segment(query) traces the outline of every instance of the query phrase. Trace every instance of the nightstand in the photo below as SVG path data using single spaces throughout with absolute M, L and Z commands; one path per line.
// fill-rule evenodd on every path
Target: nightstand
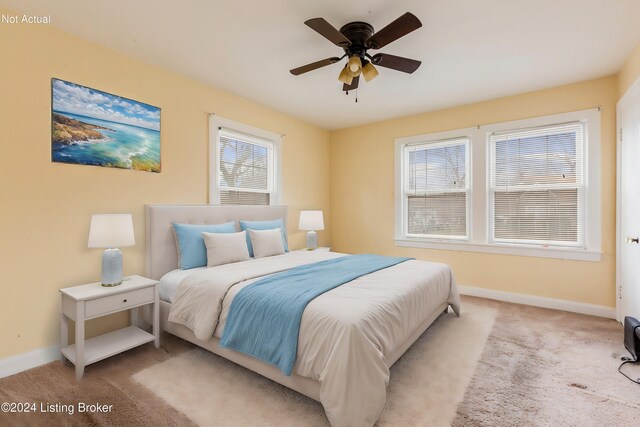
M 314 250 L 314 251 L 321 252 L 329 252 L 331 251 L 331 247 L 319 247 Z M 308 251 L 308 249 L 304 248 L 299 250 L 303 251 Z
M 157 281 L 135 275 L 127 277 L 121 285 L 113 287 L 103 287 L 100 282 L 60 289 L 62 303 L 61 318 L 61 357 L 63 361 L 67 359 L 75 365 L 76 379 L 81 379 L 83 375 L 85 366 L 99 361 L 143 344 L 154 341 L 155 347 L 159 347 L 160 334 L 159 325 L 159 293 Z M 85 341 L 85 321 L 126 310 L 131 310 L 131 326 L 98 336 Z M 137 308 L 149 304 L 153 304 L 153 335 L 137 327 Z M 75 344 L 68 346 L 68 319 L 75 320 Z

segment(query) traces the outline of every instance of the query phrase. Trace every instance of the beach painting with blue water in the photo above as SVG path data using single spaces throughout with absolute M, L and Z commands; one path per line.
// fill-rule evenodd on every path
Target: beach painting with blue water
M 160 152 L 160 108 L 54 78 L 52 82 L 52 161 L 65 163 L 111 167 L 157 172 L 161 171 Z

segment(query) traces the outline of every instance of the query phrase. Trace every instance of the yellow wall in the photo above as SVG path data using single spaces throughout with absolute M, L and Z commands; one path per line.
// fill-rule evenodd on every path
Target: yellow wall
M 640 76 L 640 42 L 634 50 L 619 73 L 618 76 L 618 94 L 620 98 L 625 92 Z
M 452 266 L 460 284 L 518 293 L 569 300 L 613 307 L 615 290 L 615 105 L 617 98 L 617 77 L 609 77 L 601 79 L 438 111 L 331 132 L 331 175 L 332 245 L 335 250 L 352 253 L 365 252 L 407 256 L 446 263 Z M 602 172 L 602 262 L 587 262 L 464 252 L 395 247 L 394 240 L 394 138 L 403 137 L 592 108 L 602 105 L 601 168 Z
M 2 276 L 0 283 L 0 358 L 58 344 L 59 331 L 59 288 L 99 280 L 101 251 L 87 248 L 90 215 L 95 213 L 128 212 L 133 214 L 137 245 L 123 250 L 125 274 L 144 274 L 144 205 L 152 203 L 208 203 L 208 112 L 286 135 L 283 144 L 283 202 L 290 207 L 288 226 L 292 248 L 304 247 L 305 234 L 296 230 L 299 209 L 323 209 L 326 215 L 326 230 L 319 233 L 321 244 L 329 242 L 330 213 L 329 180 L 330 145 L 328 132 L 247 100 L 166 71 L 44 25 L 2 25 L 0 29 L 0 143 L 3 151 L 0 157 L 0 269 Z M 158 174 L 117 169 L 52 163 L 50 159 L 50 80 L 56 77 L 154 105 L 162 108 L 161 139 L 162 172 Z M 100 322 L 92 322 L 88 327 L 89 336 L 126 322 L 123 315 Z

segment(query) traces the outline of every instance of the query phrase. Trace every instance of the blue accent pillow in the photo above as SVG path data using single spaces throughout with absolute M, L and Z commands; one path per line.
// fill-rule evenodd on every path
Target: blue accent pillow
M 236 232 L 234 221 L 229 223 L 200 225 L 194 224 L 183 224 L 173 223 L 174 230 L 177 243 L 179 258 L 178 264 L 181 269 L 189 269 L 207 265 L 207 257 L 206 248 L 202 234 L 203 232 L 214 233 L 232 233 Z
M 239 221 L 240 225 L 241 231 L 244 231 L 249 229 L 256 230 L 266 230 L 279 228 L 281 229 L 283 245 L 285 252 L 288 252 L 288 248 L 286 230 L 284 223 L 282 218 L 274 220 L 260 221 Z M 247 241 L 249 252 L 249 254 L 252 258 L 254 256 L 251 241 L 248 232 L 247 234 Z

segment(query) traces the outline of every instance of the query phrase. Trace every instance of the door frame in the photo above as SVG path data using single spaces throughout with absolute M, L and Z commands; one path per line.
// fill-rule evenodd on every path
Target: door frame
M 621 234 L 622 230 L 621 223 L 622 219 L 621 200 L 621 186 L 622 170 L 621 166 L 622 156 L 622 141 L 621 134 L 620 111 L 623 105 L 627 103 L 636 92 L 640 91 L 640 75 L 620 98 L 616 105 L 616 203 L 616 294 L 615 298 L 616 302 L 616 319 L 619 323 L 623 321 L 621 301 L 622 297 L 621 267 L 621 259 L 622 245 L 625 240 Z

